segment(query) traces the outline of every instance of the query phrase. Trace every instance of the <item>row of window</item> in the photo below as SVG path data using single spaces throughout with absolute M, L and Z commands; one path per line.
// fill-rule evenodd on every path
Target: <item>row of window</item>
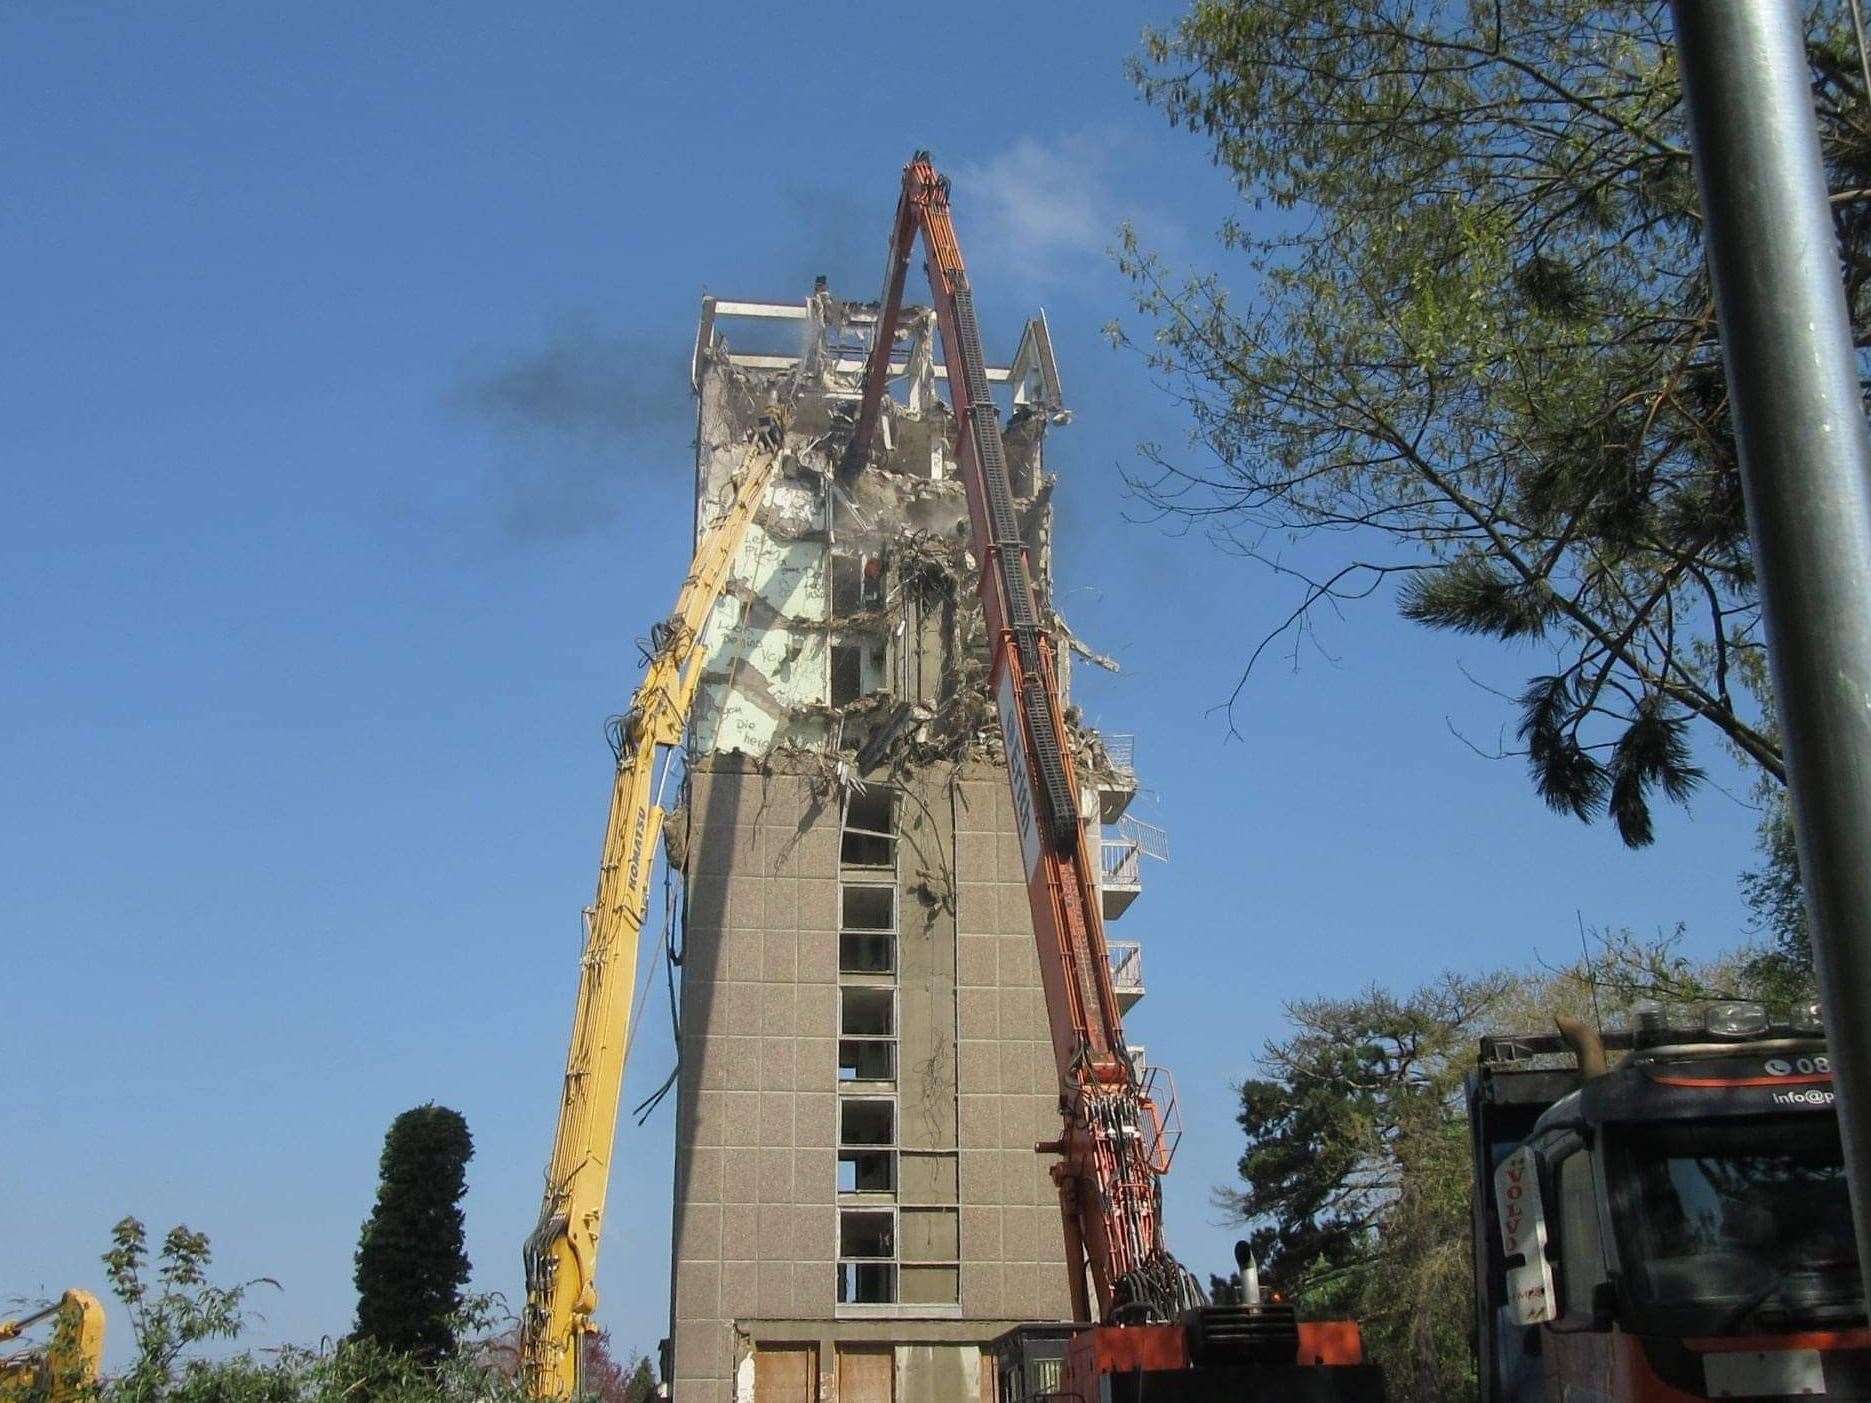
M 857 1311 L 874 1307 L 955 1308 L 959 1303 L 959 1219 L 952 1153 L 901 1150 L 898 1099 L 899 1040 L 897 867 L 899 796 L 888 788 L 868 787 L 846 796 L 841 842 L 838 1072 L 840 1083 L 836 1190 L 839 1196 L 836 1301 Z
M 890 975 L 896 973 L 896 891 L 894 885 L 846 882 L 841 889 L 840 973 Z M 852 844 L 852 836 L 848 831 L 845 839 L 847 850 Z M 859 843 L 874 841 L 865 835 L 858 835 Z
M 838 1072 L 840 1084 L 837 1184 L 839 1199 L 836 1301 L 842 1306 L 888 1305 L 899 1301 L 896 1195 L 898 1190 L 897 1105 L 894 1092 L 897 1064 L 897 904 L 896 899 L 897 815 L 894 791 L 870 786 L 846 795 L 839 857 L 847 877 L 840 889 Z M 848 558 L 833 558 L 834 611 L 847 614 L 867 605 L 860 593 L 865 578 L 846 569 Z M 833 701 L 857 682 L 856 663 L 846 661 L 846 650 L 833 646 Z M 855 1207 L 846 1196 L 863 1196 L 867 1206 Z

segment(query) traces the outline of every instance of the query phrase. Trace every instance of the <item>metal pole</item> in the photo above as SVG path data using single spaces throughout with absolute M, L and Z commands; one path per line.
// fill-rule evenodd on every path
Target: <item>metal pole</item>
M 1836 1077 L 1837 1102 L 1862 1264 L 1871 1269 L 1871 924 L 1871 452 L 1819 148 L 1799 0 L 1673 0 L 1675 23 L 1749 524 L 1763 605 L 1811 933 Z

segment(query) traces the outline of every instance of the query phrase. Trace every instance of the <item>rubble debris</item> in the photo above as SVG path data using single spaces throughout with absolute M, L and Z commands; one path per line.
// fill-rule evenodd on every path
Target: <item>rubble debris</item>
M 974 586 L 977 563 L 969 550 L 967 502 L 954 465 L 954 419 L 936 389 L 934 317 L 927 308 L 905 308 L 898 354 L 870 459 L 839 477 L 877 309 L 871 304 L 841 301 L 821 285 L 806 305 L 802 349 L 794 358 L 736 353 L 706 307 L 693 370 L 701 402 L 698 438 L 698 521 L 730 493 L 748 430 L 773 406 L 789 410 L 782 472 L 750 528 L 728 588 L 702 633 L 703 675 L 690 735 L 692 753 L 742 754 L 763 765 L 812 776 L 827 792 L 917 764 L 1004 759 L 986 671 L 988 648 Z M 1015 504 L 1041 598 L 1059 643 L 1062 675 L 1070 653 L 1113 671 L 1117 664 L 1077 639 L 1052 607 L 1050 581 L 1052 475 L 1043 468 L 1044 429 L 1065 419 L 1047 341 L 1030 327 L 1019 358 L 1032 385 L 1016 388 L 1005 440 Z M 1068 716 L 1069 736 L 1080 770 L 1093 779 L 1113 769 L 1096 737 L 1074 712 Z

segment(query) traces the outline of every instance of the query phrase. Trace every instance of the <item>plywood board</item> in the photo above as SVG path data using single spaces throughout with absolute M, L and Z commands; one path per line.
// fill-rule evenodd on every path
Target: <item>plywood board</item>
M 755 1403 L 817 1403 L 817 1352 L 814 1346 L 761 1346 L 757 1347 L 755 1358 Z

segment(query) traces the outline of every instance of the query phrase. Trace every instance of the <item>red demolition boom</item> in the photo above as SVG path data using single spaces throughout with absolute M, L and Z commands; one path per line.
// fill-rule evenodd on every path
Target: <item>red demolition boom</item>
M 1356 1326 L 1294 1327 L 1290 1308 L 1209 1308 L 1200 1287 L 1164 1247 L 1160 1184 L 1174 1149 L 1163 1120 L 1173 1106 L 1173 1090 L 1160 1102 L 1128 1053 L 1109 963 L 1097 877 L 1079 810 L 1079 791 L 1058 694 L 1054 644 L 1041 619 L 1007 472 L 998 406 L 991 396 L 971 288 L 950 215 L 948 183 L 920 151 L 906 167 L 892 233 L 886 280 L 855 425 L 840 471 L 848 477 L 867 464 L 886 387 L 912 248 L 920 232 L 958 430 L 957 457 L 980 567 L 979 587 L 992 651 L 990 678 L 999 714 L 1061 1093 L 1062 1135 L 1039 1150 L 1060 1156 L 1051 1171 L 1061 1200 L 1074 1318 L 1127 1329 L 1090 1329 L 1071 1342 L 1066 1367 L 1067 1390 L 1094 1388 L 1096 1375 L 1164 1371 L 1192 1380 L 1180 1397 L 1250 1397 L 1199 1366 L 1204 1350 L 1217 1358 L 1356 1365 L 1359 1361 Z M 1318 1371 L 1303 1369 L 1306 1397 L 1322 1397 Z M 1361 1386 L 1330 1397 L 1374 1397 Z
M 991 396 L 971 289 L 950 216 L 947 183 L 920 152 L 907 168 L 891 241 L 886 285 L 845 468 L 847 475 L 865 464 L 875 435 L 913 243 L 920 230 L 958 428 L 957 458 L 980 562 L 979 588 L 992 650 L 990 681 L 997 701 L 1062 1094 L 1063 1135 L 1046 1148 L 1062 1156 L 1052 1170 L 1063 1208 L 1074 1307 L 1079 1319 L 1091 1319 L 1084 1269 L 1088 1266 L 1099 1320 L 1170 1320 L 1201 1300 L 1199 1290 L 1163 1246 L 1158 1181 L 1171 1156 L 1158 1108 L 1145 1092 L 1126 1047 L 1107 953 L 1096 873 L 1088 852 L 1057 688 L 1054 645 L 1041 621 L 1006 467 L 998 408 Z

